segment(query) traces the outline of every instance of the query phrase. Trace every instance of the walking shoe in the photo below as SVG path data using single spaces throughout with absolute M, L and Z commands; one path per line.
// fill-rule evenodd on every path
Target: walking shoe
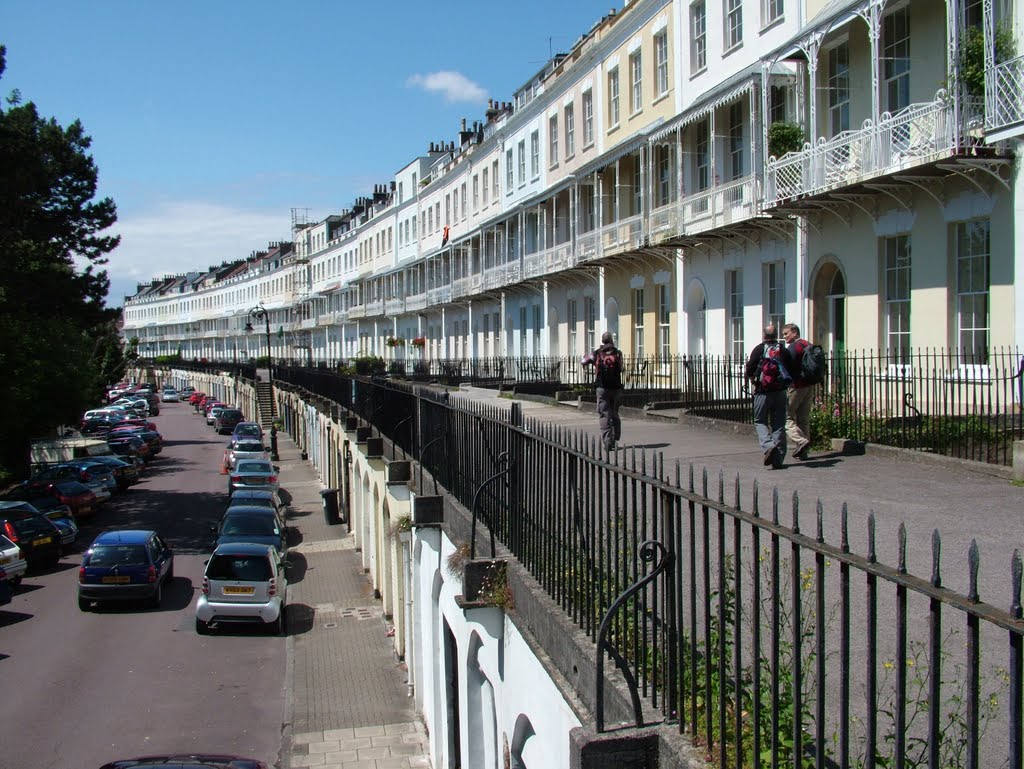
M 809 444 L 805 444 L 803 447 L 793 454 L 793 457 L 800 461 L 804 461 L 808 460 L 808 456 Z
M 773 447 L 764 453 L 764 465 L 769 466 L 773 464 L 773 457 L 775 453 L 775 448 Z

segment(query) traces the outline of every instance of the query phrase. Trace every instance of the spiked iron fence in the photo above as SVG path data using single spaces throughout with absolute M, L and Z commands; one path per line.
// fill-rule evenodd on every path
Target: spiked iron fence
M 666 467 L 660 453 L 606 453 L 593 439 L 521 418 L 516 408 L 482 407 L 453 396 L 399 384 L 363 380 L 343 386 L 361 412 L 394 413 L 393 422 L 413 416 L 419 438 L 395 436 L 464 507 L 473 506 L 491 536 L 526 568 L 569 618 L 596 643 L 605 612 L 623 598 L 602 631 L 613 659 L 626 668 L 644 704 L 644 721 L 673 723 L 719 767 L 1024 767 L 1024 627 L 1021 604 L 1022 561 L 1016 550 L 1007 568 L 984 571 L 974 542 L 961 569 L 943 571 L 939 533 L 933 533 L 930 556 L 907 548 L 907 531 L 871 516 L 862 522 L 865 553 L 854 550 L 848 510 L 826 511 L 820 503 L 801 519 L 800 501 L 794 494 L 788 523 L 776 491 L 766 506 L 755 482 L 744 501 L 738 477 L 727 502 L 725 479 L 710 489 L 708 476 L 682 466 Z M 664 549 L 667 572 L 641 586 L 651 567 L 640 553 L 649 541 Z M 896 567 L 883 563 L 875 544 L 896 543 Z M 1002 607 L 981 600 L 982 592 L 996 594 Z M 812 533 L 803 533 L 804 519 L 813 519 Z M 923 566 L 929 577 L 915 576 L 913 566 Z M 484 484 L 508 467 L 501 482 Z M 432 448 L 417 455 L 416 440 Z
M 827 381 L 816 389 L 812 414 L 812 437 L 824 445 L 831 438 L 843 438 L 1003 465 L 1011 465 L 1013 441 L 1024 440 L 1024 359 L 1018 349 L 993 349 L 980 356 L 952 350 L 915 350 L 889 354 L 872 351 L 850 351 L 830 354 Z M 693 415 L 744 423 L 752 422 L 751 395 L 743 372 L 745 360 L 723 356 L 676 356 L 625 358 L 623 405 L 640 408 L 651 405 L 682 410 Z M 552 394 L 569 390 L 586 399 L 592 392 L 593 372 L 571 356 L 424 360 L 363 360 L 364 373 L 402 381 L 495 386 Z M 337 389 L 350 379 L 338 375 L 336 368 L 281 365 L 279 370 L 295 383 L 318 382 L 342 404 L 351 405 Z M 207 364 L 211 370 L 221 370 L 224 364 Z

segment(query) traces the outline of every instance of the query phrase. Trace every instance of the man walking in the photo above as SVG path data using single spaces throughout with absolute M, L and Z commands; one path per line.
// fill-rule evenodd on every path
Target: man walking
M 788 354 L 778 341 L 775 324 L 769 324 L 764 327 L 763 341 L 753 348 L 745 368 L 745 377 L 754 384 L 753 413 L 759 443 L 764 454 L 764 465 L 777 469 L 782 467 L 786 454 L 786 438 L 785 427 L 787 402 L 786 389 L 791 381 L 788 371 L 791 367 Z
M 802 361 L 805 351 L 811 346 L 808 341 L 800 337 L 800 328 L 795 324 L 790 323 L 783 326 L 783 335 L 791 364 L 792 384 L 788 389 L 787 398 L 786 434 L 789 444 L 793 446 L 793 457 L 801 461 L 807 460 L 810 443 L 810 412 L 813 396 L 813 385 L 801 379 Z
M 615 347 L 612 333 L 607 331 L 602 334 L 602 346 L 582 358 L 581 363 L 586 366 L 596 365 L 596 375 L 595 379 L 597 408 L 603 446 L 609 451 L 613 450 L 621 436 L 621 423 L 618 412 L 619 398 L 622 388 L 622 353 Z

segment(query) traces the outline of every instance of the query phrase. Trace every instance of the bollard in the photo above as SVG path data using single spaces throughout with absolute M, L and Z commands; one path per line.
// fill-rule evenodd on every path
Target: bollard
M 278 447 L 277 442 L 277 433 L 276 426 L 272 425 L 270 433 L 270 441 L 271 457 L 272 461 L 279 461 Z

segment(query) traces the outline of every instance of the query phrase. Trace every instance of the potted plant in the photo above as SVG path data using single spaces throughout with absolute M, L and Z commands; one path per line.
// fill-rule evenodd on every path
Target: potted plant
M 426 341 L 425 337 L 416 337 L 411 340 L 412 346 L 423 349 L 426 345 Z
M 795 123 L 779 121 L 771 124 L 768 130 L 768 147 L 769 155 L 776 158 L 780 158 L 790 152 L 798 151 L 802 149 L 806 140 L 805 134 L 801 126 Z
M 387 347 L 393 348 L 400 347 L 405 345 L 405 340 L 400 337 L 389 336 L 386 340 Z

